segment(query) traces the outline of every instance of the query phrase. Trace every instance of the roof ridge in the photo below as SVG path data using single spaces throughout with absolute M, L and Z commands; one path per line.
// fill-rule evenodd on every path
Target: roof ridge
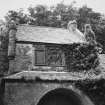
M 48 28 L 57 29 L 61 29 L 68 30 L 65 28 L 60 28 L 56 27 L 44 26 L 40 26 L 34 25 L 24 24 L 20 24 L 17 26 L 26 26 L 37 27 Z

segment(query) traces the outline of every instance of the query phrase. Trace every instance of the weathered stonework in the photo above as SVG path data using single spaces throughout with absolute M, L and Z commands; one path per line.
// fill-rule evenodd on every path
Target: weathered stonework
M 5 75 L 8 71 L 9 66 L 8 55 L 8 29 L 4 28 L 6 29 L 2 29 L 0 33 L 0 74 L 1 76 Z
M 73 105 L 104 105 L 105 103 L 105 92 L 104 87 L 105 89 L 105 84 L 104 77 L 101 79 L 96 80 L 94 79 L 83 79 L 82 77 L 80 78 L 76 78 L 67 73 L 65 73 L 59 72 L 61 73 L 55 72 L 36 72 L 32 71 L 34 72 L 23 72 L 12 75 L 7 77 L 2 80 L 2 89 L 3 89 L 1 93 L 3 97 L 1 99 L 0 103 L 2 103 L 2 105 L 46 105 L 52 105 L 52 104 L 48 104 L 49 100 L 49 97 L 51 97 L 50 100 L 52 102 L 56 101 L 54 100 L 53 99 L 55 96 L 57 104 L 59 105 L 59 101 L 58 102 L 57 99 L 59 100 L 59 94 L 60 96 L 64 95 L 72 104 Z M 75 100 L 75 102 L 74 102 L 71 100 Z M 78 99 L 79 97 L 79 101 L 78 103 Z M 64 102 L 66 103 L 67 102 L 63 101 Z M 62 97 L 60 97 L 61 98 L 62 100 Z M 64 105 L 63 103 L 62 105 Z M 55 105 L 54 103 L 53 104 Z
M 9 37 L 8 50 L 8 57 L 10 60 L 14 59 L 16 52 L 15 53 L 16 45 L 16 34 L 17 28 L 15 24 L 16 23 L 11 23 L 9 27 L 9 32 L 8 33 Z
M 55 95 L 57 91 L 58 92 L 57 96 L 59 93 L 60 90 L 62 92 L 59 94 L 64 94 L 62 95 L 68 97 L 68 95 L 70 95 L 71 99 L 74 98 L 75 100 L 76 105 L 93 105 L 93 104 L 88 97 L 83 94 L 84 93 L 77 89 L 76 89 L 72 82 L 63 82 L 57 81 L 59 82 L 54 81 L 50 80 L 52 81 L 39 81 L 35 80 L 31 81 L 29 80 L 25 82 L 24 80 L 9 80 L 5 81 L 5 88 L 4 92 L 5 91 L 3 96 L 4 105 L 39 105 L 41 100 L 41 98 L 45 98 L 43 97 L 50 92 L 55 91 L 54 93 Z M 79 97 L 80 98 L 79 103 L 76 102 L 77 100 L 77 98 L 75 97 Z M 69 94 L 67 95 L 63 90 L 67 90 L 67 91 Z M 51 96 L 52 98 L 52 94 L 48 94 Z M 72 95 L 75 94 L 77 95 L 75 96 Z M 71 93 L 68 92 L 70 91 Z M 41 104 L 42 105 L 45 103 Z M 57 98 L 59 97 L 55 97 Z M 72 102 L 72 100 L 70 101 Z M 74 103 L 73 105 L 75 105 Z M 53 98 L 52 99 L 53 101 Z M 46 100 L 47 102 L 47 99 Z

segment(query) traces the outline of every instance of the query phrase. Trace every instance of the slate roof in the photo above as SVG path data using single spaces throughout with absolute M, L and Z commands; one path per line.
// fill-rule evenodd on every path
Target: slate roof
M 78 43 L 82 43 L 85 41 L 80 37 L 82 36 L 73 35 L 73 34 L 68 31 L 70 30 L 60 28 L 48 27 L 37 26 L 27 25 L 20 25 L 17 27 L 17 31 L 16 35 L 17 41 L 33 42 L 37 42 L 50 43 L 63 44 Z

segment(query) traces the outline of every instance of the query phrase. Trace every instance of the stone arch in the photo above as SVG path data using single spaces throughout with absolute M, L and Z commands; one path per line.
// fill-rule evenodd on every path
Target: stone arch
M 45 94 L 39 101 L 37 105 L 93 105 L 93 104 L 89 98 L 82 93 L 70 89 L 62 88 L 58 88 L 53 90 L 52 90 Z

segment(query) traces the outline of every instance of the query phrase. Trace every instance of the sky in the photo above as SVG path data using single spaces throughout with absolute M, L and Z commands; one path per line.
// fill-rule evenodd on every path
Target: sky
M 35 6 L 39 4 L 50 6 L 56 5 L 56 4 L 61 2 L 62 0 L 6 0 L 0 0 L 0 19 L 3 19 L 6 14 L 9 10 L 20 10 L 18 9 L 22 8 L 26 11 L 29 6 Z M 74 6 L 76 7 L 80 7 L 84 5 L 86 5 L 94 10 L 94 11 L 99 12 L 103 14 L 105 14 L 105 0 L 75 0 L 76 2 Z M 64 4 L 70 4 L 73 0 L 63 0 L 63 1 L 64 1 Z

